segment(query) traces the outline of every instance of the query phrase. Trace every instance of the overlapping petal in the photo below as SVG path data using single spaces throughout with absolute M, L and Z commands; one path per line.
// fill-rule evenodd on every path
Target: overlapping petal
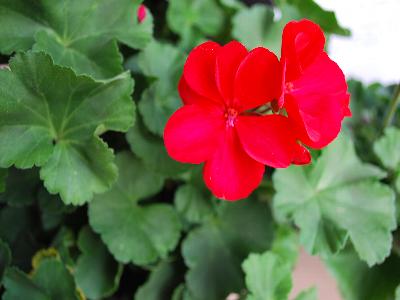
M 263 164 L 276 168 L 284 168 L 289 166 L 294 159 L 295 153 L 297 149 L 297 145 L 295 137 L 292 132 L 289 121 L 286 117 L 279 115 L 268 115 L 266 116 L 240 116 L 236 125 L 241 143 L 244 149 L 250 157 Z
M 293 160 L 293 164 L 299 165 L 303 165 L 308 164 L 311 162 L 311 155 L 307 148 L 299 144 L 297 144 L 295 151 Z
M 178 86 L 178 91 L 183 103 L 186 104 L 197 104 L 199 105 L 206 104 L 213 101 L 213 100 L 207 98 L 199 94 L 190 87 L 187 82 L 184 76 L 181 76 Z
M 164 141 L 168 154 L 174 159 L 181 162 L 198 164 L 203 162 L 210 158 L 218 147 L 224 135 L 225 123 L 223 113 L 218 106 L 212 105 L 185 105 L 174 113 L 168 121 L 164 131 Z
M 194 48 L 190 53 L 185 64 L 183 74 L 188 85 L 198 94 L 209 99 L 223 103 L 217 87 L 215 78 L 216 70 L 216 57 L 218 50 L 221 46 L 214 42 L 208 41 Z
M 300 21 L 293 21 L 288 23 L 283 30 L 282 38 L 281 61 L 286 69 L 286 81 L 290 81 L 294 80 L 300 76 L 304 69 L 311 65 L 314 61 L 324 50 L 325 38 L 322 30 L 318 25 L 308 20 L 302 20 Z
M 234 106 L 240 111 L 242 111 L 254 108 L 279 98 L 281 79 L 279 62 L 275 54 L 264 48 L 258 47 L 249 52 L 240 65 L 235 78 Z
M 322 148 L 331 142 L 338 134 L 340 130 L 342 121 L 348 112 L 348 99 L 347 86 L 344 75 L 336 63 L 329 59 L 326 53 L 322 53 L 303 73 L 301 77 L 291 83 L 292 87 L 285 97 L 285 107 L 288 113 L 289 118 L 298 132 L 300 140 L 305 144 L 314 148 Z
M 225 103 L 230 107 L 233 103 L 234 95 L 235 79 L 237 71 L 241 63 L 248 53 L 247 49 L 240 43 L 236 41 L 233 41 L 218 49 L 216 59 L 216 80 L 217 86 L 221 95 L 225 101 Z
M 223 141 L 210 159 L 204 165 L 203 177 L 206 184 L 216 197 L 232 201 L 242 199 L 248 197 L 253 190 L 260 184 L 265 169 L 264 165 L 254 160 L 246 154 L 241 145 L 239 139 L 235 130 L 231 127 L 224 132 Z

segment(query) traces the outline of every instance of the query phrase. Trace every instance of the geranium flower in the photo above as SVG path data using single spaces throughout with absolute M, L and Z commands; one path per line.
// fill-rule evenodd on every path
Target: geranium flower
M 289 22 L 283 30 L 281 56 L 280 62 L 282 67 L 282 94 L 279 101 L 279 107 L 284 107 L 300 141 L 310 147 L 319 149 L 330 143 L 339 133 L 343 118 L 351 115 L 349 108 L 349 95 L 345 78 L 342 71 L 336 63 L 330 59 L 324 50 L 325 40 L 324 34 L 318 25 L 308 20 Z
M 287 117 L 278 114 L 260 115 L 251 110 L 280 97 L 280 67 L 277 57 L 267 49 L 259 47 L 248 52 L 244 46 L 234 40 L 223 47 L 213 42 L 206 42 L 192 50 L 187 59 L 179 85 L 179 91 L 184 105 L 172 115 L 165 127 L 164 138 L 166 148 L 170 156 L 179 162 L 198 164 L 204 162 L 203 176 L 206 184 L 216 197 L 229 200 L 237 200 L 247 197 L 259 184 L 263 176 L 265 165 L 277 168 L 288 167 L 292 162 L 305 163 L 309 161 L 308 152 L 296 142 Z

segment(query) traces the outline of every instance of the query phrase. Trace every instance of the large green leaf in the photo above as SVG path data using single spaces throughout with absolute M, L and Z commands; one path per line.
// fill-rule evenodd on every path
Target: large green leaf
M 77 284 L 82 290 L 85 296 L 91 299 L 102 299 L 105 297 L 109 296 L 118 288 L 119 282 L 122 272 L 122 265 L 118 264 L 109 253 L 107 249 L 98 236 L 87 226 L 80 231 L 78 241 L 78 246 L 82 253 L 79 257 L 74 272 L 74 276 Z
M 2 298 L 4 300 L 18 300 L 22 299 L 39 300 L 53 300 L 47 293 L 34 283 L 31 280 L 27 275 L 16 268 L 11 268 L 6 270 L 4 281 L 4 285 L 6 290 Z
M 292 0 L 284 1 L 278 1 L 278 6 L 280 13 L 279 19 L 275 21 L 274 14 L 274 9 L 268 5 L 256 4 L 249 8 L 243 8 L 237 12 L 232 21 L 233 25 L 232 30 L 232 35 L 237 39 L 243 43 L 250 49 L 259 46 L 263 46 L 268 48 L 276 54 L 280 54 L 282 32 L 285 25 L 290 21 L 306 18 L 310 19 L 319 24 L 326 33 L 332 33 L 346 35 L 350 34 L 348 30 L 340 27 L 333 12 L 325 11 L 312 0 Z
M 180 236 L 180 224 L 178 216 L 170 205 L 161 203 L 153 204 L 140 203 L 139 200 L 153 195 L 159 191 L 163 185 L 163 178 L 145 167 L 142 162 L 130 154 L 125 152 L 117 155 L 116 162 L 120 170 L 118 180 L 112 189 L 104 194 L 96 196 L 89 206 L 89 221 L 94 230 L 101 235 L 102 239 L 116 259 L 124 263 L 132 262 L 141 266 L 155 262 L 158 258 L 165 258 L 171 250 L 175 248 Z
M 355 154 L 352 142 L 347 138 L 342 136 L 326 149 L 316 163 L 309 169 L 294 166 L 287 169 L 277 170 L 272 178 L 277 192 L 274 198 L 274 206 L 276 214 L 280 219 L 292 219 L 300 229 L 300 238 L 302 243 L 309 252 L 313 254 L 329 255 L 338 251 L 342 248 L 349 237 L 361 258 L 371 265 L 382 262 L 390 252 L 392 241 L 391 231 L 396 227 L 394 199 L 393 191 L 387 186 L 378 182 L 386 174 L 376 167 L 361 162 Z
M 31 278 L 17 269 L 8 269 L 5 275 L 4 282 L 6 291 L 3 297 L 4 300 L 19 300 L 23 299 L 42 300 L 79 300 L 78 295 L 72 275 L 62 263 L 62 262 L 54 258 L 46 258 L 41 260 L 39 266 L 33 272 Z
M 122 60 L 115 39 L 133 48 L 143 48 L 151 38 L 152 32 L 152 16 L 148 16 L 145 21 L 139 24 L 136 13 L 141 0 L 62 0 L 58 1 L 48 0 L 39 1 L 28 0 L 0 0 L 0 25 L 2 29 L 0 33 L 0 52 L 9 54 L 15 51 L 30 49 L 33 45 L 36 50 L 41 50 L 50 54 L 57 63 L 74 68 L 77 72 L 91 75 L 97 78 L 110 78 L 122 72 Z
M 19 168 L 29 168 L 35 165 L 42 167 L 40 175 L 47 189 L 52 193 L 59 193 L 66 204 L 81 204 L 90 200 L 94 193 L 101 193 L 108 189 L 116 178 L 116 168 L 113 162 L 113 153 L 100 139 L 94 136 L 96 129 L 101 128 L 102 132 L 109 130 L 120 131 L 127 131 L 134 121 L 134 105 L 130 97 L 134 85 L 127 72 L 107 81 L 95 81 L 88 77 L 75 75 L 70 69 L 54 65 L 50 57 L 42 53 L 29 53 L 18 54 L 10 63 L 11 70 L 0 70 L 0 138 L 2 142 L 0 146 L 0 167 L 7 167 L 14 165 Z
M 144 123 L 150 131 L 161 136 L 163 135 L 164 127 L 168 119 L 177 108 L 182 104 L 178 94 L 177 89 L 179 77 L 183 66 L 185 55 L 176 48 L 171 45 L 161 43 L 153 40 L 139 55 L 137 61 L 140 68 L 146 76 L 155 81 L 143 93 L 139 105 L 139 110 L 143 118 Z
M 336 279 L 344 300 L 394 300 L 396 286 L 399 284 L 400 272 L 400 259 L 396 254 L 389 257 L 380 265 L 370 268 L 363 262 L 359 260 L 356 254 L 350 248 L 325 260 L 329 269 Z
M 262 252 L 268 249 L 271 245 L 273 231 L 271 217 L 268 204 L 259 202 L 254 199 L 249 199 L 239 202 L 225 203 L 218 207 L 217 215 L 209 219 L 200 227 L 191 231 L 184 241 L 182 247 L 182 252 L 185 262 L 189 269 L 186 275 L 186 285 L 191 299 L 202 300 L 202 299 L 215 300 L 225 299 L 232 292 L 240 292 L 244 287 L 243 273 L 241 269 L 241 262 L 251 252 Z

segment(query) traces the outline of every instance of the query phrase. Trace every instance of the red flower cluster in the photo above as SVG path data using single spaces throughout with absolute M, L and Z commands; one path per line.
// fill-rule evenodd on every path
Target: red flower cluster
M 197 164 L 205 162 L 203 173 L 205 183 L 216 197 L 228 200 L 237 200 L 247 197 L 260 183 L 264 173 L 265 165 L 276 168 L 284 168 L 292 164 L 308 164 L 311 159 L 309 152 L 303 145 L 319 149 L 327 145 L 338 135 L 343 117 L 350 116 L 347 86 L 343 73 L 324 51 L 325 37 L 319 26 L 307 20 L 289 22 L 283 30 L 281 60 L 267 49 L 260 47 L 249 51 L 239 42 L 233 41 L 223 46 L 213 42 L 206 42 L 193 49 L 187 59 L 178 88 L 184 105 L 172 115 L 167 124 L 164 133 L 165 146 L 170 156 L 180 162 Z

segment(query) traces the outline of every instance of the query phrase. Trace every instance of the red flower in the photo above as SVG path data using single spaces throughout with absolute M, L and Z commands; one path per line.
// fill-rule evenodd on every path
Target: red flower
M 138 6 L 137 14 L 138 22 L 141 23 L 145 20 L 147 14 L 146 7 L 146 6 L 142 4 Z
M 282 39 L 281 61 L 283 79 L 282 94 L 279 100 L 279 107 L 284 107 L 300 141 L 310 147 L 319 149 L 330 143 L 339 133 L 343 118 L 351 115 L 349 108 L 349 96 L 344 75 L 336 63 L 332 61 L 324 51 L 325 40 L 323 32 L 317 24 L 307 20 L 289 22 L 284 29 Z
M 277 168 L 288 167 L 292 162 L 303 163 L 310 161 L 308 151 L 298 144 L 293 134 L 288 120 L 285 116 L 274 114 L 260 116 L 250 110 L 278 98 L 280 94 L 280 67 L 277 57 L 266 48 L 256 48 L 249 52 L 240 42 L 233 41 L 223 47 L 213 42 L 207 42 L 193 49 L 187 59 L 179 85 L 179 91 L 184 105 L 172 115 L 165 128 L 164 135 L 165 146 L 170 156 L 180 162 L 198 164 L 204 162 L 203 176 L 206 184 L 217 197 L 229 200 L 237 200 L 247 197 L 259 184 L 263 176 L 265 165 Z

